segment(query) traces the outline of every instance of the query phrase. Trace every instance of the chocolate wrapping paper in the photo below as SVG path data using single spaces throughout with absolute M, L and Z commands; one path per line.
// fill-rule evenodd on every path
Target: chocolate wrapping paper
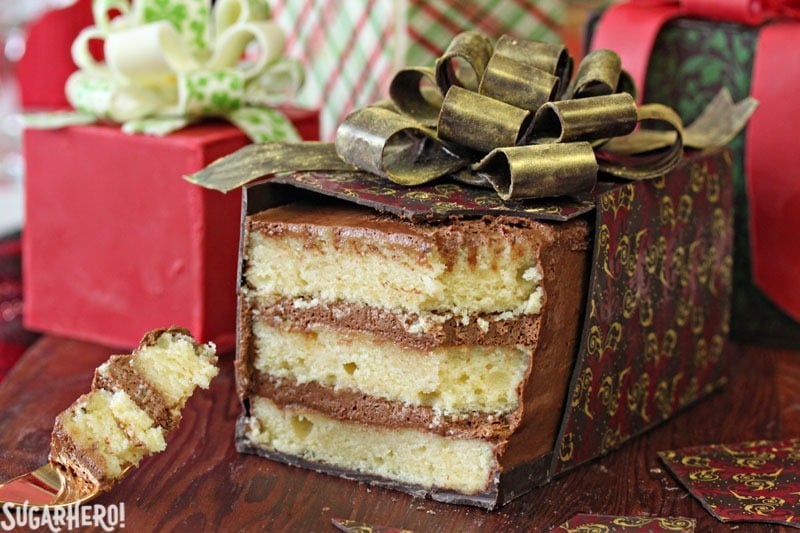
M 578 217 L 595 217 L 595 251 L 584 315 L 582 337 L 564 406 L 561 429 L 552 452 L 502 474 L 497 492 L 474 495 L 446 495 L 454 503 L 496 508 L 565 472 L 613 450 L 725 384 L 729 351 L 727 344 L 732 248 L 730 171 L 731 159 L 729 150 L 719 149 L 690 153 L 664 177 L 646 181 L 618 182 L 603 174 L 599 186 L 590 194 L 578 199 L 542 199 L 504 203 L 492 191 L 450 182 L 440 182 L 407 188 L 364 172 L 296 172 L 267 177 L 244 186 L 243 217 L 301 198 L 321 194 L 418 221 L 455 216 L 502 214 L 558 221 Z
M 663 180 L 605 187 L 597 198 L 594 256 L 583 334 L 573 375 L 564 420 L 554 453 L 553 473 L 564 471 L 617 448 L 628 439 L 660 423 L 725 382 L 732 258 L 732 195 L 727 178 L 731 163 L 729 151 L 720 151 L 705 157 L 690 158 Z

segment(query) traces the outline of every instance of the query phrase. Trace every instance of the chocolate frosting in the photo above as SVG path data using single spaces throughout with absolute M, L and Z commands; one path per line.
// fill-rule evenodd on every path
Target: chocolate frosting
M 382 241 L 393 246 L 407 247 L 410 253 L 417 252 L 422 259 L 433 246 L 442 255 L 447 265 L 452 266 L 462 249 L 468 250 L 474 262 L 477 250 L 487 245 L 490 231 L 494 235 L 499 234 L 511 241 L 525 240 L 534 248 L 550 245 L 558 238 L 559 244 L 571 249 L 587 250 L 589 246 L 586 221 L 576 220 L 565 223 L 554 224 L 516 216 L 485 216 L 478 218 L 464 218 L 456 217 L 444 220 L 416 223 L 356 205 L 324 201 L 320 203 L 295 202 L 259 212 L 246 218 L 246 232 L 262 232 L 273 237 L 289 234 L 304 234 L 311 237 L 323 230 L 333 229 L 336 241 L 345 235 L 355 242 L 360 237 Z M 520 231 L 522 229 L 537 231 Z
M 180 410 L 170 408 L 155 387 L 135 370 L 129 363 L 131 355 L 115 355 L 110 357 L 103 372 L 99 369 L 95 371 L 92 385 L 93 389 L 103 389 L 115 392 L 121 390 L 127 393 L 154 421 L 155 425 L 161 426 L 167 431 L 171 431 L 177 427 L 181 419 Z
M 51 465 L 60 470 L 68 477 L 76 488 L 85 487 L 87 493 L 96 488 L 105 490 L 113 485 L 114 480 L 107 478 L 105 460 L 96 449 L 87 449 L 78 445 L 69 433 L 64 429 L 63 417 L 69 415 L 69 409 L 56 416 L 51 439 L 51 446 L 49 454 L 49 458 Z M 83 397 L 82 395 L 76 402 L 80 402 Z

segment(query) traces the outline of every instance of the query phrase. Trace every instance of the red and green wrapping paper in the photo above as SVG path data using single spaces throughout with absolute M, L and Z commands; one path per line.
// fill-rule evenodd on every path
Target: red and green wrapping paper
M 661 102 L 673 106 L 686 122 L 690 122 L 721 87 L 726 86 L 737 100 L 750 94 L 760 102 L 746 130 L 733 141 L 734 159 L 735 221 L 734 284 L 731 335 L 738 340 L 800 346 L 800 236 L 796 229 L 800 223 L 800 167 L 797 163 L 800 143 L 791 126 L 800 122 L 800 102 L 794 94 L 800 78 L 800 64 L 796 56 L 800 41 L 800 5 L 784 2 L 758 2 L 747 0 L 632 0 L 610 6 L 601 17 L 594 31 L 591 48 L 611 48 L 620 54 L 624 66 L 640 84 L 642 100 Z
M 557 0 L 471 0 L 464 2 L 449 0 L 410 0 L 399 2 L 392 0 L 364 0 L 348 2 L 337 2 L 276 0 L 271 3 L 272 17 L 287 34 L 287 55 L 301 60 L 306 68 L 306 83 L 298 98 L 300 104 L 321 110 L 321 139 L 332 140 L 336 128 L 351 111 L 386 97 L 389 82 L 394 71 L 403 66 L 429 64 L 440 54 L 455 35 L 467 29 L 481 30 L 494 38 L 506 33 L 519 37 L 554 42 L 560 41 L 559 31 L 565 14 L 565 4 Z

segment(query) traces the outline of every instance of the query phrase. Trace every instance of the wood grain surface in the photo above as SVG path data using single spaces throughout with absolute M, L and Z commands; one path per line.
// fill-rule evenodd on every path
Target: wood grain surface
M 222 370 L 208 391 L 198 391 L 189 402 L 180 426 L 170 437 L 166 452 L 147 458 L 110 492 L 99 497 L 96 503 L 125 502 L 125 529 L 136 531 L 272 531 L 335 532 L 330 520 L 336 517 L 420 531 L 498 532 L 545 531 L 579 513 L 648 516 L 679 516 L 696 518 L 699 531 L 788 531 L 777 526 L 744 524 L 726 527 L 714 518 L 672 478 L 657 458 L 657 452 L 691 445 L 800 437 L 800 353 L 745 345 L 733 351 L 729 384 L 722 390 L 612 454 L 574 470 L 493 512 L 415 499 L 407 495 L 294 468 L 252 456 L 238 455 L 234 447 L 234 423 L 241 410 L 234 393 L 232 354 L 221 357 Z M 46 461 L 53 418 L 79 395 L 89 390 L 93 369 L 115 351 L 106 347 L 46 336 L 33 346 L 0 386 L 0 481 L 32 469 Z

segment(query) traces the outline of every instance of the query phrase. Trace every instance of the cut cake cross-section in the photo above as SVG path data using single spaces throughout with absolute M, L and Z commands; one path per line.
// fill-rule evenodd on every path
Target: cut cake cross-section
M 586 220 L 546 223 L 521 217 L 497 216 L 413 222 L 355 205 L 321 200 L 315 203 L 298 202 L 261 211 L 245 218 L 237 368 L 237 389 L 246 409 L 237 426 L 237 449 L 292 464 L 451 502 L 493 507 L 545 480 L 547 463 L 553 448 L 580 332 L 589 258 L 589 228 Z

